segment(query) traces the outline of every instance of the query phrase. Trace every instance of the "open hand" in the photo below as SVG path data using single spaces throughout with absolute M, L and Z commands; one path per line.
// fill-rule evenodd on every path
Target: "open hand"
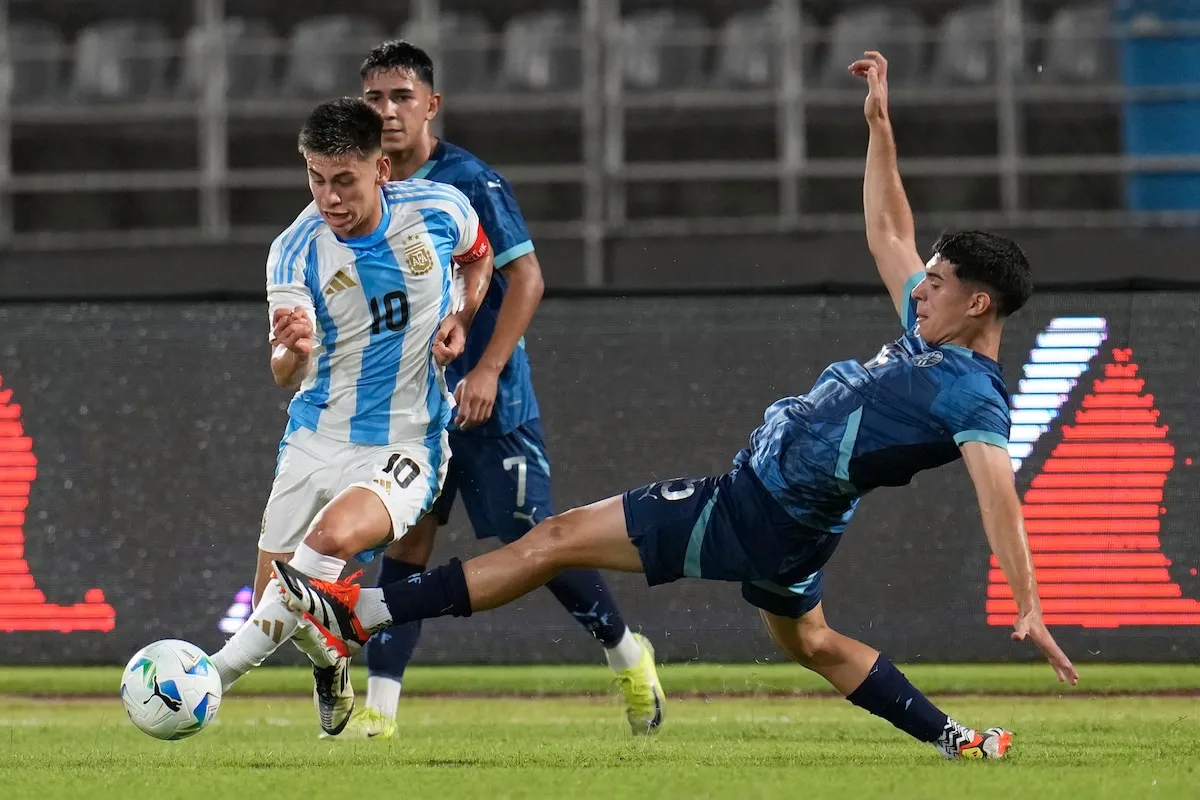
M 498 389 L 498 374 L 489 368 L 478 366 L 467 374 L 455 389 L 455 397 L 459 409 L 455 422 L 460 429 L 466 430 L 484 423 L 491 417 Z
M 1070 660 L 1057 644 L 1045 625 L 1040 612 L 1029 612 L 1018 616 L 1014 624 L 1014 631 L 1011 636 L 1013 641 L 1023 641 L 1027 638 L 1037 645 L 1054 670 L 1060 682 L 1065 681 L 1073 685 L 1077 684 L 1079 677 L 1078 672 Z

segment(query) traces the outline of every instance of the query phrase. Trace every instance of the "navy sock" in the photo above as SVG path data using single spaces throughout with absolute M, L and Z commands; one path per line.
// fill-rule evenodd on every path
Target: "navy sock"
M 626 630 L 626 625 L 608 588 L 598 570 L 592 569 L 572 569 L 562 572 L 545 585 L 566 609 L 590 633 L 607 648 L 615 647 L 620 641 Z
M 369 674 L 401 680 L 410 661 L 421 632 L 421 620 L 417 620 L 399 625 L 394 625 L 373 635 L 366 645 L 366 656 Z M 376 585 L 382 587 L 394 582 L 403 581 L 410 576 L 424 571 L 425 566 L 392 559 L 386 556 L 382 558 Z
M 419 620 L 450 615 L 464 617 L 472 615 L 470 598 L 461 561 L 454 557 L 448 564 L 392 582 L 382 588 L 384 599 L 393 622 L 393 626 Z
M 918 690 L 913 686 L 899 669 L 884 654 L 880 655 L 864 682 L 847 697 L 850 702 L 891 723 L 896 727 L 923 742 L 936 742 L 941 735 L 948 721 L 948 716 L 939 710 Z

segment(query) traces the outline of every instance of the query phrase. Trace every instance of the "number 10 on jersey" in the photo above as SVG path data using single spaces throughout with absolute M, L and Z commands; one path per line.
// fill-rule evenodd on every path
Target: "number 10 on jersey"
M 406 295 L 401 291 L 388 292 L 382 299 L 376 297 L 370 299 L 369 304 L 372 316 L 372 334 L 380 334 L 384 327 L 393 332 L 397 332 L 406 328 L 409 320 L 409 307 Z

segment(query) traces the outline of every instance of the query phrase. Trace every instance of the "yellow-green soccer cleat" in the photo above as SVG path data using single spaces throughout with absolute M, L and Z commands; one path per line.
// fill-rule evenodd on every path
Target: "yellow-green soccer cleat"
M 385 718 L 377 709 L 369 707 L 355 709 L 348 722 L 340 734 L 333 736 L 324 733 L 320 734 L 320 739 L 332 739 L 344 741 L 351 740 L 377 739 L 386 740 L 393 738 L 397 727 L 394 720 Z
M 642 634 L 633 634 L 642 648 L 642 656 L 636 665 L 617 674 L 617 681 L 625 701 L 627 718 L 634 735 L 648 735 L 656 733 L 662 724 L 664 713 L 665 697 L 657 674 L 653 646 Z

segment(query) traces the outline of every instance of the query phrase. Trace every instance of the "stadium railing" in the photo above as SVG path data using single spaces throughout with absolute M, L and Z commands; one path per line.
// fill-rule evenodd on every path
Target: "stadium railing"
M 1037 5 L 1016 0 L 929 2 L 915 11 L 884 4 L 855 5 L 818 20 L 800 0 L 775 0 L 719 18 L 685 10 L 642 11 L 605 0 L 579 0 L 577 9 L 520 11 L 491 27 L 478 10 L 453 0 L 413 0 L 405 21 L 377 19 L 366 2 L 341 4 L 342 13 L 299 20 L 243 20 L 232 1 L 198 0 L 183 32 L 172 18 L 127 16 L 80 23 L 71 37 L 44 20 L 55 1 L 0 0 L 0 109 L 0 249 L 33 250 L 267 241 L 304 199 L 304 174 L 290 162 L 294 126 L 317 98 L 357 92 L 356 63 L 383 36 L 406 35 L 431 51 L 446 77 L 446 128 L 474 142 L 516 184 L 536 237 L 582 240 L 586 284 L 603 284 L 606 247 L 616 238 L 857 230 L 864 130 L 860 119 L 863 90 L 845 75 L 845 65 L 866 47 L 877 46 L 893 57 L 893 101 L 913 206 L 932 224 L 1053 228 L 1191 226 L 1200 223 L 1200 148 L 1163 125 L 1200 114 L 1200 80 L 1187 71 L 1154 71 L 1155 60 L 1200 42 L 1200 14 L 1185 3 L 1135 0 Z

